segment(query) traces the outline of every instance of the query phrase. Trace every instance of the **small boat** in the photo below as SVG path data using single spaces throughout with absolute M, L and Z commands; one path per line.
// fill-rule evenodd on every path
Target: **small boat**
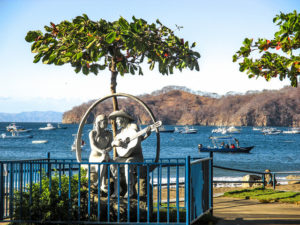
M 48 143 L 48 140 L 33 140 L 32 143 L 35 144 L 43 144 Z
M 208 146 L 209 147 L 203 147 L 202 144 L 199 144 L 198 147 L 198 151 L 201 152 L 209 152 L 228 153 L 248 153 L 255 147 L 253 146 L 243 147 L 239 146 L 239 142 L 237 139 L 230 136 L 213 136 L 215 137 L 210 137 L 210 139 L 213 145 L 212 147 Z
M 295 127 L 288 130 L 284 131 L 282 131 L 282 133 L 287 134 L 300 134 L 300 128 L 299 127 Z
M 265 135 L 277 135 L 281 133 L 282 131 L 278 129 L 274 128 L 265 128 L 260 131 Z
M 33 138 L 33 135 L 19 135 L 19 133 L 14 131 L 10 132 L 12 133 L 11 137 L 10 135 L 6 135 L 5 133 L 2 133 L 1 136 L 3 139 L 22 139 L 29 138 Z
M 172 133 L 176 130 L 174 129 L 170 128 L 172 129 L 168 129 L 164 126 L 162 126 L 158 128 L 159 130 L 159 132 L 168 133 Z
M 39 130 L 53 130 L 57 128 L 55 127 L 50 123 L 47 123 L 47 125 L 48 126 L 39 128 Z
M 185 134 L 194 134 L 198 132 L 198 130 L 192 127 L 184 126 L 186 127 L 181 128 L 183 129 L 179 131 L 180 133 Z
M 227 129 L 224 127 L 218 127 L 220 128 L 216 128 L 211 131 L 213 133 L 219 133 L 226 134 L 227 133 Z
M 241 131 L 241 130 L 233 126 L 230 127 L 226 129 L 227 133 L 232 133 L 232 134 L 236 133 L 240 133 Z
M 263 129 L 260 127 L 253 127 L 252 130 L 255 131 L 261 131 Z
M 15 131 L 20 133 L 29 132 L 33 129 L 25 129 L 24 127 L 16 125 L 15 123 L 13 123 L 9 124 L 6 128 L 6 130 L 10 132 Z
M 67 127 L 63 126 L 62 126 L 59 124 L 57 124 L 57 129 L 67 129 Z
M 71 151 L 75 151 L 76 149 L 77 134 L 71 134 L 74 136 L 74 140 L 72 146 L 71 147 Z M 81 148 L 82 150 L 85 146 L 85 143 L 83 139 L 81 142 Z

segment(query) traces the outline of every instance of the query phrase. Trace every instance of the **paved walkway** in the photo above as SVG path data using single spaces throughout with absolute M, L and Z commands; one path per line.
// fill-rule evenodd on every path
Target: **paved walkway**
M 214 197 L 214 210 L 213 212 L 214 216 L 220 218 L 217 225 L 281 225 L 294 224 L 300 225 L 300 206 L 295 204 L 269 203 L 261 203 L 255 200 L 249 200 L 232 198 L 224 197 Z

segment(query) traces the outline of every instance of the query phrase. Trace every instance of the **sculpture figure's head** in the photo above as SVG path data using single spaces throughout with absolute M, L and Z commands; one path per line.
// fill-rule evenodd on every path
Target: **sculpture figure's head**
M 126 111 L 123 110 L 113 111 L 109 116 L 109 119 L 114 120 L 115 118 L 117 126 L 122 128 L 126 127 L 128 123 L 134 121 L 133 117 L 129 115 Z
M 98 129 L 97 128 L 105 129 L 106 128 L 108 124 L 108 120 L 106 115 L 102 114 L 101 114 L 97 116 L 95 120 L 94 127 L 94 128 Z

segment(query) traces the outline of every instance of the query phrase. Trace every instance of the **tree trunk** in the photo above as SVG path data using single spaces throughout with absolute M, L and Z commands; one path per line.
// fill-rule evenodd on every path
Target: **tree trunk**
M 116 70 L 115 62 L 113 61 L 112 60 L 111 77 L 111 84 L 110 89 L 112 94 L 116 93 L 116 89 L 117 83 L 116 81 L 118 73 Z M 114 111 L 119 110 L 118 104 L 117 97 L 113 97 L 113 109 Z M 117 129 L 116 125 L 115 120 L 111 120 L 112 127 L 113 133 L 113 137 L 117 136 L 116 135 Z M 117 156 L 116 149 L 114 146 L 113 153 L 113 158 L 114 160 Z

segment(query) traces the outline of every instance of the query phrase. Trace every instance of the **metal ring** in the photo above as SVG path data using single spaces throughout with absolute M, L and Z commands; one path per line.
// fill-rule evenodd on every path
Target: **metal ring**
M 143 106 L 150 116 L 153 123 L 157 122 L 151 110 L 143 101 L 136 97 L 128 94 L 122 93 L 116 93 L 104 97 L 94 102 L 89 108 L 84 115 L 80 122 L 77 134 L 76 145 L 76 157 L 78 162 L 82 162 L 81 153 L 81 138 L 84 125 L 87 119 L 90 112 L 100 103 L 107 99 L 114 97 L 120 96 L 129 98 L 134 100 Z M 159 159 L 160 151 L 160 133 L 158 128 L 156 128 L 156 136 L 157 141 L 156 152 L 155 163 L 157 163 Z M 150 169 L 151 171 L 155 169 L 155 167 L 151 167 Z

